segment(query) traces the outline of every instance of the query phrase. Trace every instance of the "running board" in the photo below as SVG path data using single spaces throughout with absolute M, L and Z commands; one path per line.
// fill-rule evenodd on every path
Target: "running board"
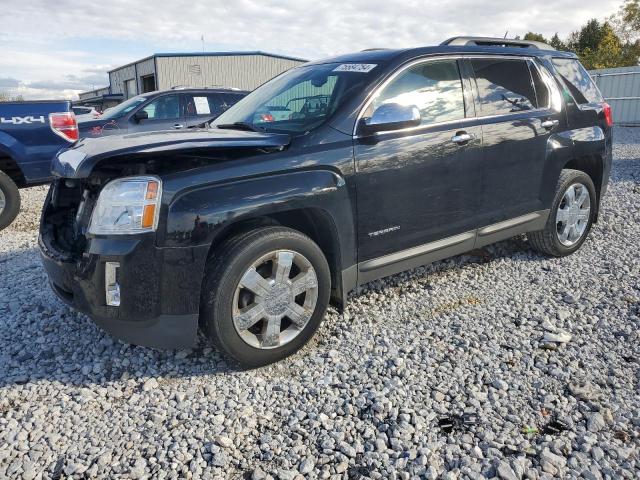
M 447 258 L 465 253 L 471 250 L 512 237 L 519 234 L 543 229 L 549 216 L 549 210 L 541 210 L 500 222 L 481 228 L 418 246 L 359 263 L 357 283 L 362 284 L 381 278 Z

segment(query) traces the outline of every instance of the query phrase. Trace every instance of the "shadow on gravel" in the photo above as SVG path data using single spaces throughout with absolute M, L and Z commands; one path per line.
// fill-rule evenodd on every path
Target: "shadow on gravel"
M 241 370 L 228 362 L 201 337 L 197 347 L 189 350 L 163 351 L 125 344 L 115 339 L 95 326 L 87 316 L 74 311 L 58 299 L 50 288 L 36 248 L 5 253 L 0 259 L 0 387 L 41 381 L 56 382 L 79 386 L 106 385 L 111 382 L 133 379 L 142 381 L 156 377 L 160 383 L 176 378 L 232 373 Z M 517 238 L 391 277 L 384 284 L 379 281 L 365 285 L 364 291 L 398 287 L 410 278 L 423 277 L 477 263 L 488 263 L 499 258 L 508 257 L 518 261 L 539 261 L 545 259 L 531 251 L 523 239 Z
M 87 316 L 74 311 L 57 298 L 50 288 L 36 248 L 0 254 L 0 387 L 44 380 L 80 386 L 101 385 L 128 379 L 143 380 L 154 377 L 168 382 L 175 378 L 239 372 L 237 366 L 230 364 L 201 336 L 197 348 L 178 351 L 163 351 L 123 344 L 98 328 Z M 363 285 L 361 292 L 402 287 L 406 282 L 459 269 L 472 264 L 486 264 L 502 258 L 520 262 L 542 262 L 549 259 L 530 249 L 524 237 L 520 236 L 454 257 Z
M 0 387 L 41 381 L 56 382 L 80 386 L 91 385 L 104 385 L 117 380 L 162 377 L 161 383 L 175 378 L 226 373 L 236 371 L 221 355 L 210 347 L 205 339 L 200 337 L 198 347 L 188 350 L 162 351 L 129 345 L 120 342 L 98 328 L 87 316 L 73 310 L 57 298 L 50 287 L 36 248 L 29 248 L 22 250 L 6 251 L 0 255 Z
M 628 181 L 636 182 L 640 181 L 640 159 L 620 159 L 615 161 L 616 165 L 615 169 L 612 170 L 610 180 L 613 183 Z
M 496 260 L 506 258 L 513 261 L 541 263 L 550 259 L 530 247 L 524 235 L 513 238 L 470 251 L 464 254 L 452 257 L 394 275 L 383 279 L 375 280 L 361 286 L 361 292 L 365 292 L 370 290 L 379 291 L 389 288 L 399 288 L 405 282 L 419 278 L 426 278 L 462 268 L 469 265 L 480 264 L 489 264 Z M 358 293 L 353 292 L 350 297 L 357 297 Z

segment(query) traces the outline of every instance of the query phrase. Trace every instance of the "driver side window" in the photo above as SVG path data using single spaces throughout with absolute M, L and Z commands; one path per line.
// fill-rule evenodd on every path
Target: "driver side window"
M 154 100 L 142 109 L 148 114 L 148 120 L 157 120 L 176 119 L 180 117 L 180 103 L 178 95 L 164 95 Z
M 367 115 L 371 115 L 376 108 L 383 104 L 394 103 L 409 106 L 416 106 L 420 111 L 422 125 L 462 119 L 465 117 L 465 108 L 462 83 L 457 60 L 445 60 L 425 62 L 406 69 L 387 85 L 381 93 L 375 98 Z

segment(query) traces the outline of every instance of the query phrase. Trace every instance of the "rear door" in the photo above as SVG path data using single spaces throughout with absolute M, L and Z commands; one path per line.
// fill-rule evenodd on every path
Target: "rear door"
M 223 110 L 223 102 L 219 94 L 207 93 L 184 93 L 185 99 L 186 122 L 188 127 L 197 127 L 203 125 L 220 115 Z
M 534 59 L 492 56 L 466 59 L 475 75 L 474 87 L 477 111 L 483 134 L 483 152 L 482 191 L 480 200 L 482 224 L 489 225 L 547 208 L 543 192 L 545 165 L 547 161 L 547 143 L 553 132 L 564 128 L 566 121 L 561 114 L 561 103 L 558 98 L 557 88 L 553 89 L 551 75 Z
M 146 112 L 148 118 L 137 121 L 135 113 L 130 117 L 130 122 L 129 131 L 137 132 L 144 131 L 152 131 L 178 129 L 186 128 L 186 121 L 181 96 L 178 92 L 159 96 L 155 98 L 137 111 L 141 110 Z
M 478 227 L 476 216 L 480 191 L 480 176 L 482 171 L 481 128 L 475 125 L 473 100 L 466 94 L 469 90 L 469 80 L 461 72 L 459 59 L 426 59 L 401 68 L 374 98 L 362 115 L 367 118 L 383 103 L 397 103 L 418 107 L 422 117 L 420 126 L 368 136 L 356 136 L 354 147 L 357 171 L 357 190 L 359 263 L 470 231 Z

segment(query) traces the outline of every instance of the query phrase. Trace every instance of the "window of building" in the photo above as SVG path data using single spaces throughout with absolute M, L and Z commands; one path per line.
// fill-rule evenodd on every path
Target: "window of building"
M 146 75 L 141 77 L 141 81 L 142 91 L 141 93 L 145 93 L 154 91 L 156 90 L 155 79 L 155 75 L 151 74 L 152 75 Z

